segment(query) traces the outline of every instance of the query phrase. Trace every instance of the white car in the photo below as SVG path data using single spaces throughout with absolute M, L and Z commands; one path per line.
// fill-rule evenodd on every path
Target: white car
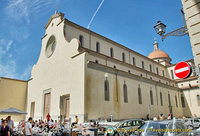
M 186 127 L 182 121 L 176 120 L 172 121 L 174 120 L 164 120 L 162 121 L 152 121 L 144 122 L 146 123 L 142 125 L 142 126 L 137 129 L 140 130 L 144 130 L 140 132 L 136 131 L 134 132 L 136 133 L 132 135 L 135 136 L 189 136 L 190 132 L 188 131 L 187 131 Z
M 196 128 L 200 127 L 200 119 L 196 118 L 187 118 L 183 120 L 185 125 L 189 128 Z

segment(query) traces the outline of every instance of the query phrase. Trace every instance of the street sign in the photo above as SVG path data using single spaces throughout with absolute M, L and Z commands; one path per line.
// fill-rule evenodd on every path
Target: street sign
M 181 62 L 177 64 L 174 69 L 174 73 L 178 78 L 185 79 L 189 77 L 192 73 L 192 69 L 190 65 L 191 64 L 189 64 L 186 62 Z
M 148 105 L 148 109 L 150 112 L 151 108 L 151 105 Z
M 109 134 L 113 134 L 114 133 L 114 129 L 112 127 L 108 127 L 107 130 L 108 135 Z

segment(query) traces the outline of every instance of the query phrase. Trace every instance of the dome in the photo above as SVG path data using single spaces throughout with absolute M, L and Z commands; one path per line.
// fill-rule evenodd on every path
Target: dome
M 165 58 L 170 59 L 170 58 L 166 52 L 159 50 L 155 50 L 149 54 L 148 57 L 148 58 L 153 59 Z

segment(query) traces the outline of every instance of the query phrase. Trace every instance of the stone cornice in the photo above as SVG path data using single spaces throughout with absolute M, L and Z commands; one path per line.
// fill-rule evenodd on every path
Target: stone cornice
M 136 69 L 144 73 L 146 73 L 152 76 L 155 76 L 161 79 L 166 80 L 170 82 L 176 83 L 175 82 L 175 81 L 168 78 L 164 77 L 152 72 L 146 70 L 141 68 L 134 65 L 132 65 L 128 63 L 126 63 L 117 59 L 110 57 L 100 53 L 94 51 L 86 48 L 80 47 L 83 49 L 81 50 L 90 53 L 88 54 L 99 56 L 97 57 L 107 58 L 107 60 L 109 60 L 119 63 L 123 65 L 125 65 L 133 69 Z
M 66 19 L 65 18 L 65 23 L 74 27 L 78 29 L 80 29 L 88 33 L 89 34 L 97 36 L 100 38 L 102 38 L 102 39 L 115 45 L 126 50 L 135 54 L 149 61 L 151 61 L 151 62 L 156 64 L 164 68 L 165 68 L 167 67 L 163 65 L 155 61 L 154 61 L 151 59 L 137 52 L 126 47 L 121 44 L 114 41 L 99 34 L 83 27 L 70 21 Z
M 103 71 L 114 74 L 117 74 L 121 76 L 125 76 L 125 77 L 134 79 L 140 81 L 148 83 L 162 87 L 169 88 L 169 89 L 178 90 L 176 91 L 181 90 L 178 87 L 170 86 L 166 84 L 159 82 L 143 77 L 136 75 L 135 74 L 120 70 L 110 67 L 104 65 L 98 64 L 94 62 L 89 61 L 88 63 L 88 67 L 91 68 L 97 69 Z

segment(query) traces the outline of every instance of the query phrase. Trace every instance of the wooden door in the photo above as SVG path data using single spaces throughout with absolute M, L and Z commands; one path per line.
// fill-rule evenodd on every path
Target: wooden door
M 48 114 L 49 113 L 50 115 L 50 107 L 51 95 L 52 94 L 48 93 L 44 95 L 44 111 L 43 118 L 46 119 L 46 117 Z

